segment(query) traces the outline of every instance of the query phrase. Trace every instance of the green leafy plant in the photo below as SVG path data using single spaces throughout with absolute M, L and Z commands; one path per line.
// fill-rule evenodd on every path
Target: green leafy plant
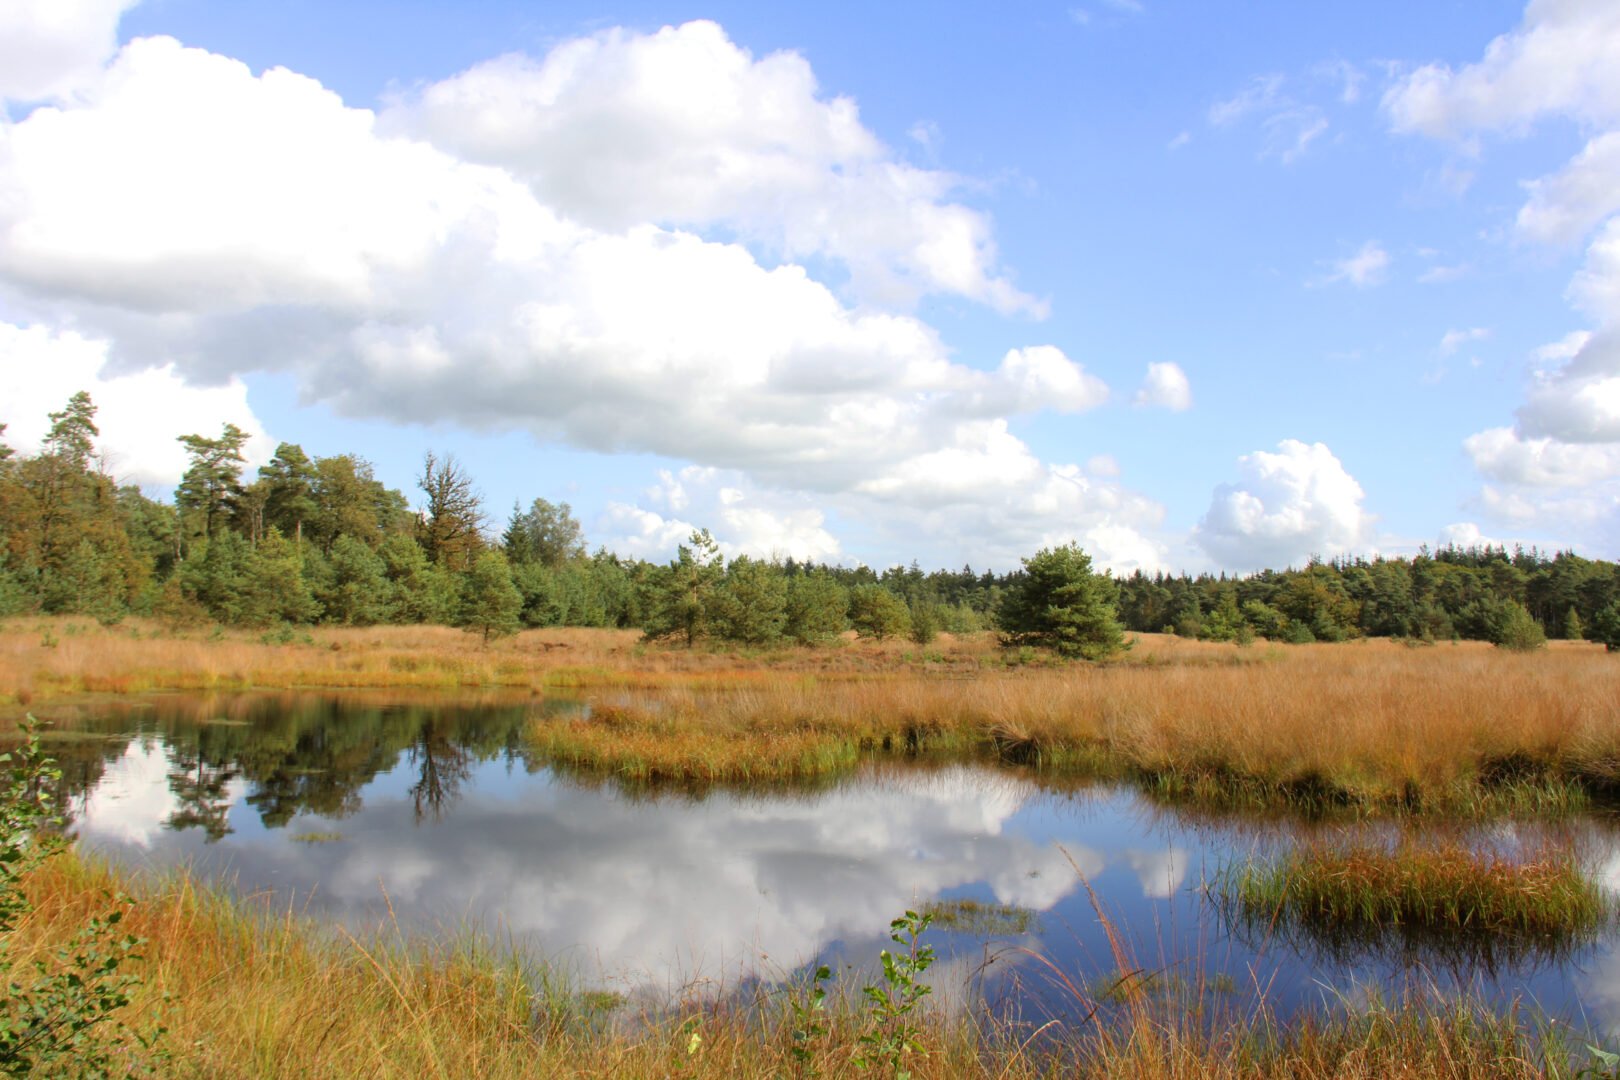
M 831 978 L 831 968 L 823 963 L 817 967 L 807 993 L 802 997 L 795 994 L 788 999 L 794 1016 L 794 1023 L 790 1053 L 800 1068 L 800 1075 L 817 1075 L 811 1064 L 814 1054 L 814 1043 L 828 1033 L 825 982 Z
M 1592 1056 L 1593 1063 L 1579 1070 L 1575 1076 L 1581 1080 L 1609 1080 L 1620 1075 L 1620 1054 L 1604 1050 L 1594 1045 L 1587 1044 L 1587 1049 Z
M 932 993 L 932 987 L 919 978 L 935 962 L 934 948 L 918 943 L 932 921 L 932 915 L 909 910 L 890 923 L 890 939 L 904 949 L 900 951 L 882 950 L 880 954 L 883 982 L 862 988 L 867 1004 L 863 1029 L 858 1037 L 859 1049 L 854 1060 L 858 1068 L 867 1069 L 876 1066 L 888 1066 L 896 1080 L 909 1080 L 911 1073 L 905 1066 L 908 1055 L 925 1053 L 917 1011 L 923 998 Z
M 109 896 L 110 910 L 93 917 L 63 945 L 23 966 L 13 953 L 17 931 L 34 907 L 22 887 L 27 875 L 64 850 L 66 842 L 58 832 L 52 790 L 61 777 L 52 760 L 41 752 L 37 722 L 31 715 L 19 725 L 25 741 L 19 749 L 0 755 L 0 765 L 9 766 L 0 797 L 0 982 L 6 986 L 7 1000 L 0 1008 L 0 1075 L 19 1076 L 61 1072 L 82 1077 L 136 1076 L 148 1073 L 129 1062 L 161 1058 L 155 1051 L 163 1027 L 137 1032 L 117 1018 L 141 980 L 122 970 L 126 961 L 138 959 L 141 940 L 118 929 L 131 900 L 123 895 Z

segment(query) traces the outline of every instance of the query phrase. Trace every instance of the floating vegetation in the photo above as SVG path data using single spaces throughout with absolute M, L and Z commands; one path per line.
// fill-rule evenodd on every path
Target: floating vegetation
M 294 842 L 310 844 L 331 843 L 339 842 L 345 839 L 344 835 L 340 832 L 334 831 L 306 831 L 290 835 L 289 839 Z
M 1360 954 L 1392 955 L 1403 958 L 1477 963 L 1490 969 L 1509 961 L 1556 958 L 1594 941 L 1615 915 L 1612 904 L 1584 872 L 1573 852 L 1549 846 L 1517 857 L 1473 851 L 1455 842 L 1427 843 L 1404 841 L 1392 848 L 1358 841 L 1309 844 L 1269 862 L 1235 864 L 1222 870 L 1213 887 L 1218 907 L 1239 935 L 1278 938 L 1343 959 Z
M 921 913 L 931 917 L 931 925 L 936 929 L 982 937 L 1017 936 L 1039 932 L 1038 914 L 1028 908 L 967 898 L 933 900 L 921 908 Z
M 627 999 L 622 993 L 608 990 L 585 990 L 580 993 L 579 998 L 580 1007 L 587 1013 L 604 1014 L 617 1011 L 625 1006 Z
M 1179 972 L 1138 970 L 1123 972 L 1116 970 L 1092 980 L 1088 987 L 1089 995 L 1098 1002 L 1115 1005 L 1129 1003 L 1138 998 L 1161 1002 L 1195 1002 L 1205 997 L 1230 995 L 1236 992 L 1236 981 L 1227 973 L 1212 973 L 1194 980 Z

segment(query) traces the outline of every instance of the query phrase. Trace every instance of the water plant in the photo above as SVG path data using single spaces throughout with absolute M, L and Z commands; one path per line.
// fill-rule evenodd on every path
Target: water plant
M 1233 864 L 1218 872 L 1213 891 L 1233 925 L 1263 934 L 1278 933 L 1334 954 L 1394 951 L 1466 959 L 1489 966 L 1514 955 L 1558 955 L 1593 940 L 1614 916 L 1613 906 L 1585 874 L 1573 852 L 1548 847 L 1514 856 L 1473 851 L 1457 842 L 1403 841 L 1391 847 L 1360 840 L 1303 844 L 1274 859 Z
M 932 901 L 920 908 L 936 929 L 983 937 L 1006 936 L 1021 936 L 1040 926 L 1038 914 L 1027 907 L 976 900 L 972 898 L 954 898 Z

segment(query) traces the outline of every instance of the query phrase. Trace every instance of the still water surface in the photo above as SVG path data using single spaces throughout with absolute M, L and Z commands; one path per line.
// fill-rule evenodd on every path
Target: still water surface
M 1221 866 L 1295 842 L 1314 825 L 1181 816 L 1116 786 L 1059 791 L 992 765 L 877 765 L 815 790 L 648 794 L 556 772 L 526 745 L 531 726 L 578 713 L 573 702 L 240 694 L 79 705 L 62 726 L 78 734 L 51 743 L 64 768 L 76 832 L 91 847 L 135 868 L 188 863 L 200 873 L 362 932 L 391 917 L 418 934 L 457 933 L 471 925 L 572 972 L 583 984 L 653 1001 L 713 995 L 783 978 L 823 960 L 861 980 L 897 913 L 928 904 L 959 917 L 929 935 L 942 957 L 929 977 L 942 1001 L 980 1003 L 1035 1019 L 1076 1009 L 1075 986 L 1092 993 L 1118 970 L 1098 911 L 1124 931 L 1135 960 L 1164 992 L 1194 992 L 1243 1006 L 1261 992 L 1278 1011 L 1399 992 L 1410 983 L 1469 986 L 1496 1000 L 1526 999 L 1554 1014 L 1620 1037 L 1620 939 L 1613 934 L 1566 954 L 1441 955 L 1374 942 L 1345 947 L 1229 926 L 1206 888 Z M 1606 889 L 1620 883 L 1620 830 L 1597 818 L 1561 825 Z M 1537 841 L 1540 826 L 1498 824 L 1470 832 L 1469 842 L 1506 848 Z M 971 915 L 962 900 L 996 906 Z

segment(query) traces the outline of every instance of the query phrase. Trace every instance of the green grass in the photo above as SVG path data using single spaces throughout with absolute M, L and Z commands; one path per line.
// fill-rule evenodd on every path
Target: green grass
M 929 916 L 935 929 L 983 937 L 1006 936 L 1019 936 L 1039 931 L 1039 917 L 1033 910 L 1013 905 L 959 898 L 933 901 L 922 906 L 919 913 Z
M 1614 906 L 1583 871 L 1574 853 L 1549 847 L 1517 858 L 1471 851 L 1455 842 L 1428 844 L 1403 842 L 1393 848 L 1358 841 L 1308 844 L 1272 860 L 1229 865 L 1217 875 L 1214 890 L 1218 905 L 1234 925 L 1251 935 L 1291 938 L 1335 954 L 1394 951 L 1457 956 L 1487 963 L 1527 954 L 1560 955 L 1590 942 L 1614 919 Z

